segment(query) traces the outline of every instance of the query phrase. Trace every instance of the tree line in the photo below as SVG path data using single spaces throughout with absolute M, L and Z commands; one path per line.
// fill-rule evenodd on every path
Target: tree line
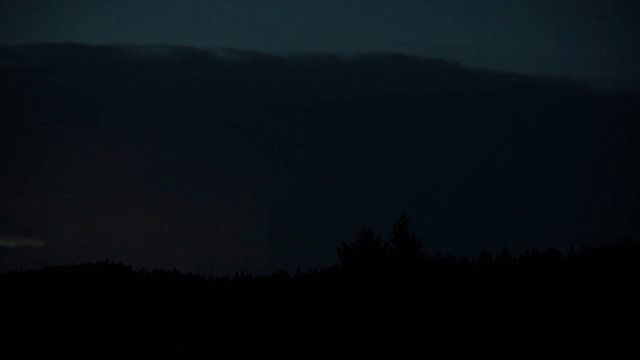
M 206 358 L 216 355 L 227 358 L 251 358 L 270 355 L 297 358 L 411 358 L 428 356 L 458 358 L 490 354 L 494 357 L 525 358 L 632 358 L 639 353 L 637 343 L 640 295 L 639 273 L 640 243 L 631 240 L 561 252 L 555 249 L 530 250 L 515 256 L 506 249 L 495 255 L 483 251 L 471 260 L 426 252 L 421 238 L 409 230 L 409 218 L 403 214 L 393 225 L 388 241 L 366 227 L 349 243 L 342 243 L 336 248 L 340 264 L 304 272 L 281 269 L 270 276 L 256 277 L 246 272 L 220 276 L 182 273 L 176 269 L 135 269 L 129 265 L 107 261 L 0 274 L 0 307 L 7 310 L 0 325 L 0 349 L 11 358 L 38 358 L 45 354 L 111 358 L 126 353 L 138 356 L 161 355 L 184 358 Z

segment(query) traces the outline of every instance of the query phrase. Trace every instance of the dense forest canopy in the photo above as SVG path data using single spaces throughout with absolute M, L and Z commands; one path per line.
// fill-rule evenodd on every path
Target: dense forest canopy
M 544 357 L 634 358 L 639 352 L 636 342 L 640 287 L 636 274 L 639 270 L 640 243 L 627 241 L 594 248 L 572 249 L 565 254 L 555 249 L 532 249 L 514 256 L 505 248 L 498 256 L 483 252 L 472 259 L 457 259 L 450 255 L 416 253 L 414 261 L 390 255 L 398 252 L 398 246 L 378 239 L 366 228 L 354 242 L 340 245 L 341 265 L 291 273 L 282 269 L 269 276 L 256 277 L 246 273 L 227 276 L 184 274 L 175 269 L 135 270 L 129 265 L 107 261 L 0 274 L 0 284 L 7 295 L 0 299 L 3 308 L 10 309 L 0 326 L 0 342 L 5 353 L 14 356 L 38 357 L 43 355 L 111 357 L 124 353 L 142 356 L 167 355 L 194 358 L 217 356 L 240 358 L 271 355 L 325 359 L 330 358 L 466 357 L 487 354 L 497 357 L 539 358 Z M 396 222 L 396 236 L 404 232 L 407 217 Z

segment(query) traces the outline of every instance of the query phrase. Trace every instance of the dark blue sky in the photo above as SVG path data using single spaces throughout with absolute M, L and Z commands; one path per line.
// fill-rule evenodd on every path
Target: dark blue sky
M 634 1 L 552 0 L 353 0 L 296 1 L 292 0 L 244 0 L 238 1 L 172 0 L 59 0 L 55 1 L 16 0 L 0 2 L 0 44 L 35 42 L 127 43 L 143 44 L 162 43 L 215 47 L 230 47 L 281 53 L 286 52 L 320 51 L 353 52 L 390 51 L 443 57 L 478 66 L 534 73 L 549 73 L 594 78 L 621 78 L 640 75 L 637 65 L 640 61 L 637 44 L 639 6 Z

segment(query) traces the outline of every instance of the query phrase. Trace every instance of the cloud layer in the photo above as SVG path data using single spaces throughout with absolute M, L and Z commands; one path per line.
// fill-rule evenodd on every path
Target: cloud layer
M 408 212 L 429 250 L 469 254 L 482 248 L 558 246 L 604 241 L 637 234 L 633 199 L 637 194 L 638 125 L 631 120 L 638 114 L 637 93 L 599 93 L 574 80 L 467 69 L 455 62 L 395 54 L 366 54 L 355 56 L 320 54 L 281 56 L 232 49 L 210 50 L 183 47 L 88 46 L 75 44 L 42 44 L 0 48 L 2 111 L 7 130 L 0 135 L 0 162 L 8 175 L 1 179 L 1 217 L 39 228 L 54 229 L 61 236 L 46 244 L 48 260 L 62 262 L 110 258 L 148 267 L 177 267 L 194 271 L 269 271 L 281 266 L 293 268 L 331 265 L 338 242 L 352 239 L 362 226 L 373 226 L 385 236 L 401 211 Z

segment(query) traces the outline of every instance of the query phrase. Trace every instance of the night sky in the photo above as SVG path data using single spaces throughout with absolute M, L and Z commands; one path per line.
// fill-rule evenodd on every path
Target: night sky
M 422 236 L 426 251 L 471 255 L 483 249 L 495 252 L 506 246 L 517 252 L 532 247 L 592 245 L 638 235 L 639 130 L 638 87 L 638 4 L 628 1 L 454 1 L 402 0 L 388 1 L 177 1 L 16 0 L 0 2 L 0 270 L 109 258 L 149 268 L 162 267 L 207 273 L 237 271 L 270 272 L 280 267 L 291 269 L 327 266 L 336 261 L 337 244 L 354 239 L 362 227 L 371 227 L 385 237 L 402 211 L 410 216 L 413 229 Z
M 67 0 L 47 1 L 0 1 L 0 43 L 11 44 L 30 42 L 130 43 L 139 44 L 162 43 L 212 47 L 229 47 L 281 53 L 308 51 L 353 52 L 389 51 L 440 57 L 462 61 L 471 65 L 526 72 L 563 74 L 599 78 L 620 78 L 633 74 L 637 79 L 640 56 L 637 44 L 639 6 L 636 2 L 619 0 L 605 1 L 559 0 L 490 0 L 481 2 L 469 0 L 393 0 L 315 1 L 272 0 L 215 1 L 195 0 L 182 1 L 160 0 Z

